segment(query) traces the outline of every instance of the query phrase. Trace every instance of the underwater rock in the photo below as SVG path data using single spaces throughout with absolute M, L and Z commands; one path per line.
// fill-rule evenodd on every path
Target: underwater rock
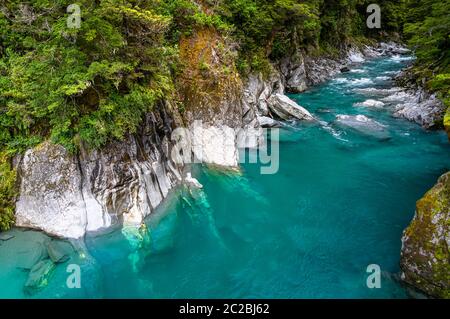
M 8 234 L 1 234 L 0 232 L 0 241 L 7 241 L 15 237 L 14 235 Z
M 32 294 L 46 286 L 48 283 L 49 278 L 51 274 L 54 269 L 55 265 L 50 259 L 45 259 L 36 264 L 30 271 L 29 275 L 24 287 L 25 293 Z
M 450 298 L 450 223 L 450 171 L 439 178 L 437 184 L 426 193 L 416 204 L 416 211 L 413 220 L 403 233 L 402 242 L 400 266 L 402 271 L 402 279 L 409 284 L 425 292 L 429 295 L 440 298 Z
M 340 69 L 340 71 L 341 73 L 350 72 L 350 68 L 346 66 Z
M 185 180 L 186 184 L 190 187 L 199 188 L 199 189 L 203 188 L 203 186 L 197 179 L 192 177 L 190 172 L 189 171 L 186 175 Z
M 67 261 L 72 253 L 73 253 L 73 248 L 71 244 L 67 242 L 56 240 L 52 240 L 47 243 L 47 251 L 50 258 L 53 262 L 57 263 L 61 263 Z
M 335 121 L 338 125 L 350 128 L 363 134 L 371 136 L 382 139 L 386 139 L 390 138 L 390 133 L 386 130 L 385 126 L 380 123 L 369 118 L 364 115 L 340 115 L 342 114 L 336 116 L 336 121 Z
M 45 247 L 45 243 L 37 242 L 30 242 L 27 246 L 23 251 L 20 251 L 17 257 L 17 267 L 19 268 L 28 270 L 33 268 L 36 264 L 43 260 L 48 258 L 47 250 Z

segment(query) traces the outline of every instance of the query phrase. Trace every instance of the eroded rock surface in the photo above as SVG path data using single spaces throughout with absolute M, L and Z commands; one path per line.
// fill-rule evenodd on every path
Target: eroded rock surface
M 90 151 L 82 148 L 79 156 L 71 155 L 61 146 L 46 142 L 26 152 L 19 166 L 20 176 L 20 195 L 16 205 L 16 225 L 38 229 L 55 236 L 76 238 L 83 237 L 87 231 L 95 231 L 119 223 L 140 224 L 161 202 L 181 179 L 181 169 L 174 164 L 169 156 L 172 145 L 170 141 L 170 123 L 163 110 L 162 112 L 148 114 L 139 132 L 129 136 L 123 141 L 114 142 L 101 150 Z

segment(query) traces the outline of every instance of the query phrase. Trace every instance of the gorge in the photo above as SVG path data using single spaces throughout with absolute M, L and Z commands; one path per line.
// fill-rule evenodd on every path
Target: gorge
M 432 185 L 435 177 L 449 169 L 449 147 L 445 133 L 424 131 L 420 126 L 392 116 L 398 102 L 394 99 L 402 90 L 394 86 L 393 76 L 408 64 L 411 57 L 394 54 L 351 64 L 350 72 L 338 74 L 326 83 L 289 97 L 304 107 L 317 119 L 316 123 L 298 122 L 283 128 L 280 137 L 280 173 L 273 175 L 260 175 L 257 164 L 243 164 L 240 172 L 228 172 L 206 167 L 193 166 L 193 173 L 203 185 L 201 189 L 178 186 L 168 197 L 145 221 L 145 227 L 128 226 L 98 235 L 85 236 L 86 246 L 77 253 L 72 253 L 71 262 L 78 262 L 91 273 L 89 286 L 79 290 L 64 288 L 65 264 L 57 264 L 47 286 L 32 296 L 39 297 L 211 297 L 258 297 L 269 293 L 277 297 L 367 297 L 402 298 L 408 296 L 407 289 L 400 284 L 398 265 L 401 233 L 411 219 L 415 200 Z M 33 232 L 16 230 L 10 232 L 14 237 L 1 245 L 2 283 L 13 288 L 3 297 L 21 297 L 25 273 L 16 269 L 21 257 L 13 248 Z M 366 276 L 365 267 L 372 263 L 380 264 L 383 271 L 382 288 L 371 290 L 364 286 Z M 337 120 L 341 114 L 364 116 L 380 124 L 385 132 L 380 136 L 378 129 L 357 120 L 342 127 Z M 385 103 L 382 107 L 363 102 L 372 99 Z M 418 149 L 427 149 L 426 155 L 411 157 Z M 252 150 L 241 150 L 241 157 Z M 392 191 L 407 188 L 406 192 Z M 9 295 L 14 290 L 19 295 Z
M 79 28 L 65 27 L 65 1 L 50 7 L 46 1 L 37 0 L 29 5 L 16 1 L 0 6 L 1 44 L 0 48 L 0 145 L 0 277 L 0 298 L 368 298 L 449 297 L 449 171 L 448 115 L 448 27 L 440 25 L 447 3 L 428 6 L 428 1 L 384 2 L 386 29 L 364 31 L 364 1 L 337 2 L 282 0 L 273 1 L 207 0 L 115 1 L 81 2 L 83 13 Z M 262 145 L 275 145 L 275 170 L 265 174 L 260 159 Z M 381 268 L 381 288 L 371 289 L 366 284 L 368 264 Z M 195 147 L 178 153 L 179 128 L 184 128 Z M 81 287 L 74 289 L 66 285 L 70 269 L 79 269 Z M 421 27 L 439 24 L 424 42 Z M 195 163 L 175 161 L 177 156 L 193 158 Z M 408 35 L 409 49 L 401 40 Z M 399 14 L 409 4 L 408 15 Z M 235 132 L 247 132 L 243 138 Z

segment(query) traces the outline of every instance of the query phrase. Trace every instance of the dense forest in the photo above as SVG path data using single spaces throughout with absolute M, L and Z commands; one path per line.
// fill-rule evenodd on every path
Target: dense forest
M 236 47 L 236 54 L 230 58 L 242 77 L 251 72 L 267 70 L 271 63 L 300 50 L 312 55 L 336 55 L 349 44 L 357 45 L 381 39 L 407 42 L 415 51 L 418 59 L 414 70 L 418 81 L 431 90 L 437 92 L 446 104 L 450 106 L 450 54 L 450 1 L 416 0 L 385 0 L 376 2 L 381 6 L 382 29 L 370 29 L 366 27 L 367 7 L 372 1 L 358 0 L 97 0 L 78 0 L 81 22 L 77 28 L 67 23 L 68 19 L 76 19 L 77 11 L 68 10 L 72 0 L 2 0 L 0 4 L 0 230 L 12 226 L 15 189 L 15 172 L 11 167 L 10 158 L 47 138 L 63 145 L 72 152 L 77 152 L 80 143 L 96 148 L 104 146 L 110 139 L 121 139 L 129 132 L 135 132 L 144 114 L 156 107 L 161 99 L 171 96 L 176 99 L 177 78 L 189 64 L 180 56 L 180 41 L 200 30 L 211 29 Z

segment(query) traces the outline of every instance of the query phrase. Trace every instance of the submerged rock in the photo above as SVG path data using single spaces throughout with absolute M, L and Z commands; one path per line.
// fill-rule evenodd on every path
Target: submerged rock
M 33 267 L 30 272 L 24 288 L 26 293 L 31 294 L 47 286 L 51 274 L 54 269 L 55 265 L 50 259 L 46 259 L 41 261 L 34 266 Z
M 352 129 L 363 134 L 371 136 L 382 139 L 387 139 L 391 137 L 385 126 L 380 123 L 369 118 L 364 115 L 336 115 L 336 123 L 341 126 L 347 127 Z
M 8 234 L 1 234 L 0 232 L 0 241 L 7 241 L 15 237 L 14 235 Z
M 423 198 L 416 202 L 416 212 L 412 221 L 403 233 L 400 265 L 402 272 L 402 279 L 406 282 L 432 296 L 442 298 L 450 298 L 450 211 L 450 171 L 439 178 L 437 184 L 426 193 Z
M 196 178 L 192 177 L 191 172 L 187 173 L 185 179 L 185 183 L 190 187 L 196 188 L 200 189 L 204 187 L 203 186 Z
M 56 240 L 52 240 L 47 243 L 47 251 L 50 258 L 53 262 L 58 263 L 62 263 L 66 261 L 70 258 L 70 256 L 74 251 L 72 245 L 68 242 Z
M 47 250 L 45 246 L 47 244 L 40 242 L 31 242 L 21 251 L 19 253 L 17 257 L 17 267 L 22 269 L 29 270 L 33 268 L 36 264 L 43 260 L 48 258 L 48 254 Z

